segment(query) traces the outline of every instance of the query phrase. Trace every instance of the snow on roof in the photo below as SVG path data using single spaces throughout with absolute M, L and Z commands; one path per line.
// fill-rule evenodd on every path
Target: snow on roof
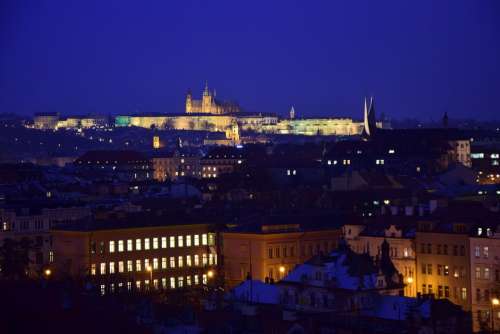
M 237 300 L 244 301 L 248 301 L 265 304 L 279 304 L 280 300 L 280 296 L 278 287 L 276 285 L 264 283 L 258 280 L 246 280 L 232 290 L 231 291 L 231 297 Z

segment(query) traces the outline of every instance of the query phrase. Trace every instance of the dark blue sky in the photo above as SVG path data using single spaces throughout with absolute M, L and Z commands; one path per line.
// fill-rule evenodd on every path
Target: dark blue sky
M 217 90 L 218 96 L 236 100 L 248 110 L 286 114 L 293 103 L 298 115 L 349 116 L 361 117 L 363 95 L 375 94 L 378 114 L 382 112 L 393 118 L 418 117 L 424 120 L 438 119 L 446 109 L 451 117 L 496 118 L 500 115 L 500 4 L 499 0 L 341 1 L 166 1 L 89 0 L 83 1 L 59 0 L 2 0 L 0 4 L 0 112 L 13 112 L 27 115 L 41 111 L 58 111 L 64 114 L 97 113 L 123 113 L 138 110 L 146 112 L 183 112 L 185 91 L 190 87 L 198 97 L 206 80 Z

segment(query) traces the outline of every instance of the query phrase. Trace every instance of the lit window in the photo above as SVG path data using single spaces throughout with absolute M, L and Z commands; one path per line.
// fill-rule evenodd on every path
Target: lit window
M 165 249 L 166 247 L 167 249 L 167 239 L 166 237 L 162 237 L 161 240 L 161 248 Z
M 203 284 L 207 284 L 207 276 L 208 275 L 204 274 L 202 276 L 202 282 Z
M 169 242 L 170 240 L 170 248 L 175 248 L 175 237 L 173 236 L 171 236 Z
M 480 226 L 477 230 L 477 234 L 478 236 L 482 235 L 482 229 Z
M 153 249 L 158 249 L 159 247 L 159 243 L 158 238 L 153 238 Z
M 167 259 L 166 257 L 162 257 L 162 265 L 161 263 L 162 269 L 166 269 L 167 267 Z
M 118 252 L 123 252 L 124 250 L 124 242 L 123 240 L 119 240 L 118 243 Z
M 206 266 L 207 264 L 207 255 L 208 254 L 204 253 L 202 255 L 202 262 L 203 266 Z
M 132 282 L 127 282 L 127 290 L 130 291 L 131 291 L 132 287 Z
M 483 278 L 487 280 L 491 279 L 490 278 L 490 272 L 489 268 L 484 268 L 484 276 Z
M 114 274 L 115 272 L 115 264 L 114 262 L 110 262 L 109 265 L 109 272 L 110 274 Z
M 178 276 L 178 287 L 181 288 L 184 286 L 184 279 L 181 275 L 179 278 Z
M 137 290 L 141 290 L 141 281 L 136 281 L 136 288 Z
M 142 267 L 141 260 L 136 260 L 136 271 L 139 272 L 143 269 L 140 268 Z
M 467 298 L 467 290 L 464 286 L 462 289 L 461 287 L 461 298 L 462 300 L 466 300 Z
M 208 244 L 208 240 L 207 236 L 208 238 L 207 234 L 202 234 L 202 245 L 206 245 Z
M 106 285 L 102 284 L 100 286 L 100 292 L 101 296 L 104 296 L 105 294 L 105 286 Z
M 175 257 L 170 257 L 170 268 L 175 268 Z
M 178 247 L 183 247 L 183 236 L 178 236 Z
M 192 266 L 191 257 L 192 256 L 188 255 L 186 257 L 186 264 L 189 268 L 190 267 Z
M 109 244 L 109 251 L 110 253 L 114 253 L 115 251 L 115 243 L 114 241 L 110 241 Z
M 390 154 L 394 154 L 395 152 L 395 150 L 393 149 L 389 149 L 388 153 Z
M 127 260 L 127 270 L 128 272 L 132 272 L 133 270 L 133 264 L 132 260 Z
M 290 176 L 291 175 L 291 171 L 289 170 L 287 170 L 287 175 Z
M 102 275 L 106 274 L 106 264 L 104 263 L 100 263 L 100 274 Z
M 119 273 L 123 273 L 124 271 L 124 263 L 123 261 L 119 261 L 118 264 L 118 271 Z
M 209 256 L 208 261 L 209 265 L 213 265 L 214 264 L 213 255 L 212 253 L 209 253 Z
M 213 233 L 209 233 L 208 236 L 208 245 L 212 246 L 215 245 L 215 234 Z
M 480 248 L 479 246 L 475 246 L 475 257 L 480 257 Z
M 186 276 L 186 284 L 187 286 L 191 286 L 192 285 L 191 276 Z
M 92 264 L 91 265 L 91 275 L 96 275 L 96 264 L 94 263 Z
M 149 250 L 150 248 L 150 240 L 149 238 L 145 238 L 144 241 L 144 248 L 145 250 Z
M 191 240 L 191 235 L 187 235 L 186 238 L 186 247 L 190 247 L 192 245 Z
M 162 278 L 161 281 L 162 289 L 166 289 L 167 287 L 167 280 L 166 278 Z
M 195 235 L 194 236 L 194 246 L 199 246 L 199 235 L 197 234 Z
M 144 266 L 145 270 L 148 270 L 149 266 L 150 266 L 149 259 L 144 259 Z
M 133 241 L 132 239 L 128 239 L 127 242 L 127 251 L 133 251 Z
M 199 266 L 199 256 L 200 255 L 196 254 L 194 256 L 194 266 Z
M 140 251 L 142 247 L 141 248 L 142 243 L 141 245 L 141 239 L 136 239 L 136 250 L 139 251 Z
M 153 258 L 153 269 L 158 269 L 159 267 L 159 265 L 158 258 Z
M 483 249 L 483 254 L 484 258 L 488 258 L 489 254 L 489 250 L 488 246 L 484 246 Z
M 199 284 L 199 276 L 198 275 L 194 275 L 194 284 L 197 285 Z
M 328 165 L 331 165 L 332 163 L 331 159 L 330 161 L 329 159 L 327 162 Z
M 178 256 L 178 267 L 181 268 L 183 267 L 183 256 Z
M 54 261 L 54 253 L 51 249 L 51 251 L 49 251 L 49 263 L 53 263 Z
M 476 279 L 480 279 L 481 277 L 481 269 L 480 267 L 476 267 L 475 270 L 475 277 Z
M 154 279 L 153 281 L 153 285 L 154 289 L 158 289 L 158 279 Z
M 170 287 L 171 289 L 175 289 L 176 286 L 175 281 L 175 277 L 171 277 L 170 280 Z

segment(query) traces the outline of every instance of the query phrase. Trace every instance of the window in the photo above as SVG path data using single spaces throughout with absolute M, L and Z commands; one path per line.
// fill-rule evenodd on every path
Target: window
M 184 243 L 183 236 L 178 236 L 178 247 L 183 247 Z
M 442 275 L 442 265 L 438 264 L 437 267 L 437 275 Z
M 141 243 L 141 239 L 136 239 L 136 250 L 139 251 L 142 249 Z
M 444 255 L 448 255 L 448 245 L 443 245 L 443 253 Z
M 167 287 L 167 282 L 166 278 L 161 278 L 161 281 L 162 289 L 166 289 Z
M 441 298 L 443 297 L 443 286 L 439 285 L 438 286 L 438 297 Z
M 187 235 L 185 239 L 186 243 L 186 247 L 191 247 L 192 245 L 191 235 Z
M 195 234 L 197 235 L 194 235 L 194 246 L 199 246 L 199 235 Z
M 167 259 L 166 257 L 162 257 L 162 262 L 161 267 L 162 269 L 166 269 L 167 267 Z
M 194 266 L 199 266 L 200 262 L 199 264 L 199 255 L 197 254 L 195 255 L 194 256 Z
M 109 251 L 110 253 L 114 253 L 115 251 L 115 242 L 113 241 L 109 241 Z
M 209 253 L 208 263 L 209 265 L 213 265 L 214 263 L 214 259 L 212 258 L 214 258 L 212 253 Z
M 94 263 L 92 264 L 91 265 L 91 275 L 96 275 L 96 264 Z
M 141 281 L 136 281 L 136 288 L 137 290 L 141 290 Z
M 274 249 L 270 248 L 268 250 L 268 258 L 272 259 L 273 257 L 273 250 Z
M 442 248 L 441 244 L 438 244 L 437 247 L 437 254 L 440 255 L 441 254 L 441 250 Z
M 453 254 L 454 256 L 458 256 L 458 247 L 459 246 L 455 245 L 453 247 Z
M 127 260 L 127 270 L 128 272 L 132 272 L 133 270 L 133 264 L 132 260 Z
M 175 257 L 170 257 L 170 268 L 175 268 Z
M 150 240 L 149 238 L 145 238 L 144 241 L 144 248 L 145 250 L 149 250 L 150 248 Z
M 295 246 L 291 246 L 290 249 L 290 256 L 293 257 L 295 256 L 294 247 Z
M 186 264 L 189 268 L 190 267 L 192 266 L 191 255 L 187 255 L 186 258 Z
M 127 242 L 127 251 L 133 251 L 133 241 L 132 239 L 128 239 Z
M 489 250 L 488 246 L 484 246 L 483 249 L 483 255 L 485 259 L 487 259 L 489 255 Z
M 123 261 L 119 261 L 118 264 L 118 271 L 119 273 L 123 273 L 124 271 L 124 263 Z
M 207 276 L 208 275 L 204 274 L 202 276 L 202 284 L 207 284 Z
M 423 243 L 420 244 L 421 248 L 420 246 L 420 252 L 423 254 L 425 254 L 425 244 Z
M 115 264 L 114 262 L 110 262 L 109 265 L 109 272 L 110 274 L 114 274 L 115 272 Z
M 422 294 L 426 294 L 426 284 L 422 284 Z
M 424 274 L 425 276 L 426 272 L 426 268 L 427 268 L 426 264 L 422 264 L 421 267 L 422 274 Z
M 142 263 L 141 265 L 141 260 L 136 260 L 136 271 L 139 272 L 141 271 L 141 269 Z
M 208 240 L 207 236 L 208 238 L 207 234 L 202 234 L 202 245 L 206 245 L 208 244 Z
M 484 278 L 485 280 L 489 280 L 490 278 L 490 269 L 488 268 L 484 268 L 484 273 L 483 271 Z
M 170 248 L 175 248 L 175 237 L 173 236 L 171 236 L 169 241 L 170 243 Z
M 106 274 L 106 264 L 104 263 L 100 263 L 100 274 L 102 275 Z
M 480 279 L 481 277 L 481 269 L 480 267 L 476 267 L 475 270 L 475 277 L 476 279 Z
M 172 277 L 170 279 L 170 287 L 171 289 L 175 289 L 176 285 L 175 283 L 175 279 L 176 278 Z
M 100 292 L 101 296 L 104 296 L 105 294 L 105 286 L 106 285 L 102 284 L 100 286 Z
M 427 252 L 428 254 L 432 254 L 432 248 L 430 243 L 428 243 L 427 246 Z
M 184 278 L 181 276 L 179 276 L 178 279 L 178 287 L 181 288 L 184 286 Z
M 428 284 L 428 293 L 431 294 L 433 293 L 433 288 L 431 284 Z
M 278 259 L 280 256 L 280 248 L 278 247 L 276 248 L 275 249 L 275 255 Z
M 191 276 L 186 276 L 186 284 L 187 286 L 191 286 L 192 285 Z
M 53 263 L 54 261 L 54 253 L 51 249 L 51 251 L 49 251 L 49 263 Z
M 477 302 L 480 302 L 481 300 L 481 291 L 478 287 L 478 289 L 476 289 L 476 298 Z
M 204 253 L 202 255 L 202 265 L 205 266 L 207 265 L 207 255 L 208 254 Z
M 124 242 L 123 240 L 119 240 L 118 243 L 118 252 L 123 252 L 124 250 Z
M 460 256 L 465 256 L 465 246 L 461 245 L 460 248 Z
M 161 240 L 161 248 L 163 249 L 167 248 L 167 239 L 166 237 L 162 237 Z
M 447 298 L 451 297 L 450 296 L 450 291 L 449 286 L 445 286 L 444 289 L 444 296 Z
M 480 248 L 479 246 L 475 246 L 475 257 L 478 257 L 476 258 L 480 257 Z
M 409 252 L 407 247 L 405 247 L 403 251 L 403 256 L 406 257 L 404 258 L 409 257 Z
M 159 247 L 159 241 L 157 237 L 154 237 L 153 240 L 153 249 L 158 249 Z
M 432 264 L 427 264 L 427 273 L 428 275 L 432 275 Z
M 208 245 L 211 246 L 215 245 L 215 234 L 213 233 L 209 233 L 208 236 Z
M 159 265 L 158 258 L 153 258 L 153 269 L 155 269 L 155 270 L 159 268 Z
M 194 284 L 197 285 L 199 284 L 199 276 L 198 275 L 194 275 Z
M 178 267 L 181 268 L 183 267 L 183 256 L 178 256 Z
M 102 240 L 99 244 L 99 252 L 100 254 L 104 254 L 105 248 L 105 244 Z
M 282 254 L 283 252 L 283 257 L 287 257 L 287 248 L 285 247 L 283 247 Z
M 444 265 L 443 275 L 445 276 L 449 276 L 449 267 L 448 265 Z

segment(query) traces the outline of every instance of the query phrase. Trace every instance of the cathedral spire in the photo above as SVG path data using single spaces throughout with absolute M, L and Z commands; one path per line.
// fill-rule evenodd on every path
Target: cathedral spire
M 294 106 L 292 106 L 290 111 L 289 113 L 289 117 L 291 120 L 295 119 L 295 113 Z
M 367 136 L 373 136 L 374 133 L 376 129 L 376 123 L 375 110 L 374 103 L 374 99 L 373 95 L 370 99 L 370 103 L 368 107 L 366 98 L 365 96 L 364 105 L 364 126 L 363 133 Z
M 210 94 L 208 86 L 208 81 L 205 82 L 205 86 L 203 94 L 205 96 L 211 95 Z

